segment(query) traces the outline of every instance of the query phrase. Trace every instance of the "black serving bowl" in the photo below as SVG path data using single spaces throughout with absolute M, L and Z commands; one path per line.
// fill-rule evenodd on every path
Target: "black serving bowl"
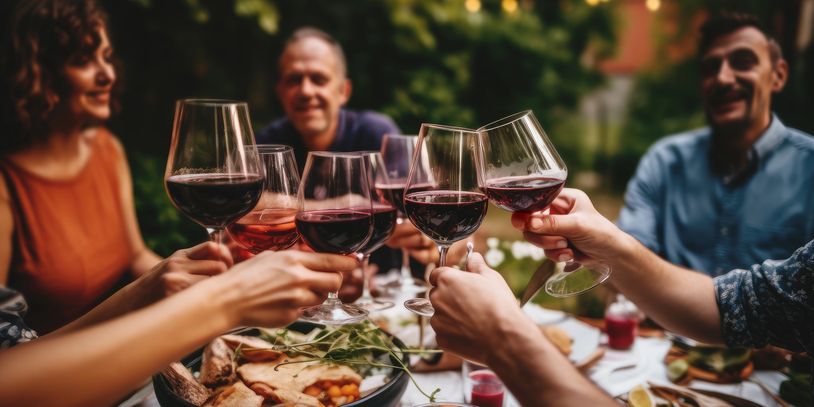
M 353 402 L 343 405 L 349 407 L 397 407 L 400 400 L 408 385 L 408 377 L 402 369 L 393 369 L 388 382 L 363 398 Z M 197 407 L 176 395 L 169 386 L 165 378 L 160 374 L 155 374 L 152 378 L 153 385 L 157 400 L 162 407 Z M 182 362 L 191 371 L 196 372 L 200 370 L 203 347 L 184 358 Z M 289 329 L 303 333 L 309 332 L 313 329 L 322 326 L 304 321 L 297 321 L 287 327 Z M 250 336 L 259 336 L 260 332 L 257 328 L 247 328 L 240 331 L 234 332 L 234 334 Z M 388 333 L 397 347 L 406 348 L 402 341 Z M 405 352 L 403 359 L 403 364 L 408 365 L 408 356 Z M 397 363 L 394 359 L 393 364 Z

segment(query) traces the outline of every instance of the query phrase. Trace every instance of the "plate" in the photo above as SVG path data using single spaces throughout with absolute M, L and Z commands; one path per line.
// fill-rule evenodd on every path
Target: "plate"
M 403 370 L 394 369 L 390 376 L 389 381 L 366 396 L 356 401 L 343 405 L 343 407 L 393 407 L 397 406 L 408 384 L 408 377 Z M 171 390 L 165 378 L 160 374 L 155 374 L 152 379 L 157 400 L 162 407 L 196 407 L 178 396 Z M 182 361 L 185 366 L 193 372 L 197 372 L 200 368 L 202 347 Z M 297 321 L 287 327 L 288 329 L 303 333 L 309 332 L 315 328 L 320 328 L 324 326 L 303 321 Z M 256 328 L 247 328 L 236 332 L 229 332 L 237 335 L 260 336 L 260 330 Z M 406 347 L 400 339 L 388 333 L 395 345 L 401 348 Z M 408 355 L 404 353 L 404 363 L 408 363 Z
M 543 308 L 536 304 L 526 304 L 523 309 L 526 314 L 538 325 L 554 325 L 566 331 L 573 340 L 571 353 L 568 358 L 575 363 L 579 362 L 590 356 L 599 347 L 600 341 L 600 330 L 569 316 L 563 312 Z

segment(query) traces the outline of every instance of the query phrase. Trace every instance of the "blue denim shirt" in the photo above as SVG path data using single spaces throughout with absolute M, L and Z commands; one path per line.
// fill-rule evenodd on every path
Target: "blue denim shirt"
M 670 262 L 688 267 L 715 276 L 733 269 L 743 269 L 767 259 L 783 259 L 814 237 L 814 137 L 787 127 L 775 116 L 770 126 L 753 146 L 750 156 L 750 171 L 733 180 L 712 168 L 716 158 L 710 153 L 711 131 L 706 128 L 668 137 L 656 143 L 641 160 L 634 178 L 629 182 L 625 196 L 625 203 L 618 220 L 619 227 L 635 237 L 643 244 Z
M 371 150 L 380 150 L 382 138 L 386 134 L 401 134 L 400 130 L 390 118 L 382 114 L 370 111 L 362 111 L 358 112 L 341 108 L 337 130 L 337 136 L 328 151 L 345 152 Z M 301 136 L 287 118 L 283 117 L 274 121 L 257 133 L 255 141 L 259 144 L 285 144 L 293 148 L 299 169 L 303 170 L 308 151 Z
M 795 351 L 804 351 L 814 355 L 814 239 L 784 261 L 768 261 L 752 266 L 750 270 L 735 270 L 714 279 L 714 283 L 721 321 L 721 326 L 723 338 L 728 346 L 761 347 L 771 344 Z

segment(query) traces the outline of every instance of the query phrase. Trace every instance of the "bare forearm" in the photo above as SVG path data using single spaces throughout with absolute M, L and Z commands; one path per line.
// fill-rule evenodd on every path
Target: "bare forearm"
M 226 329 L 232 324 L 221 306 L 213 286 L 205 287 L 203 283 L 195 290 L 188 290 L 161 302 L 119 318 L 80 331 L 45 337 L 0 353 L 0 365 L 4 371 L 14 373 L 0 375 L 0 405 L 24 406 L 57 405 L 70 406 L 109 405 L 160 368 L 184 355 Z
M 611 398 L 578 372 L 569 361 L 543 336 L 534 324 L 528 321 L 528 323 L 516 325 L 506 332 L 504 346 L 496 348 L 488 363 L 523 406 L 587 405 L 594 406 L 616 406 Z
M 147 247 L 143 247 L 134 258 L 131 265 L 131 273 L 134 279 L 136 279 L 146 274 L 163 259 Z
M 678 333 L 709 343 L 721 343 L 720 318 L 712 279 L 706 275 L 676 266 L 662 259 L 630 236 L 619 239 L 621 251 L 612 262 L 613 274 L 611 278 L 615 287 L 635 303 L 649 316 L 666 328 Z
M 69 332 L 71 332 L 103 322 L 122 315 L 129 312 L 137 310 L 155 302 L 161 298 L 157 293 L 161 292 L 156 287 L 159 283 L 155 277 L 147 275 L 140 279 L 129 284 L 114 294 L 79 318 L 54 332 L 50 335 L 60 335 Z

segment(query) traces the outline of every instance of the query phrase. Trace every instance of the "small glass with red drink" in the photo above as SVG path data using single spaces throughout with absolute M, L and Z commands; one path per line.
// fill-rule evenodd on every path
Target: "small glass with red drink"
M 482 407 L 502 407 L 506 398 L 504 385 L 495 373 L 486 366 L 481 365 L 465 360 L 462 367 L 463 380 L 465 401 L 475 406 Z

